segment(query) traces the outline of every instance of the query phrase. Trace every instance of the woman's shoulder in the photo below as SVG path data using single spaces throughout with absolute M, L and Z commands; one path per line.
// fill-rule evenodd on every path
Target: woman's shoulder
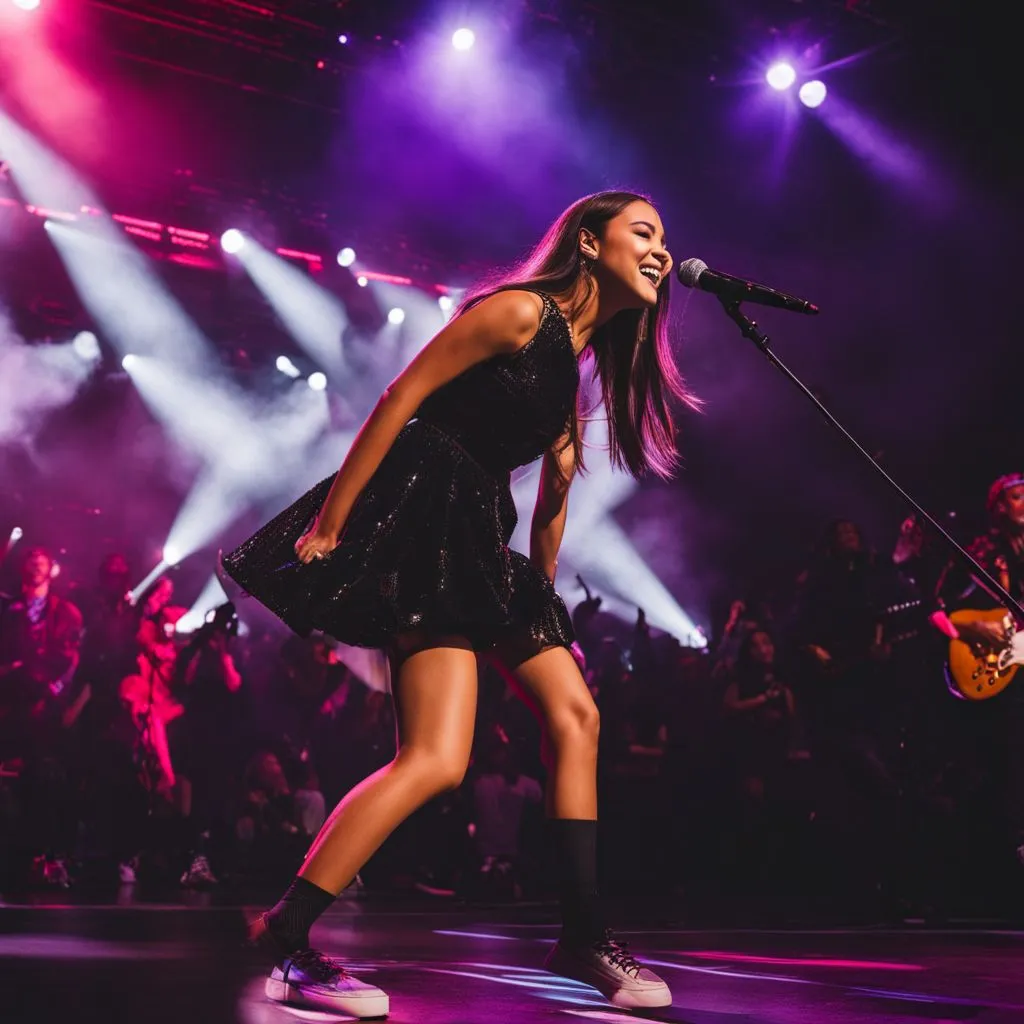
M 500 321 L 505 329 L 516 336 L 531 335 L 539 329 L 545 311 L 546 301 L 543 293 L 525 288 L 510 288 L 497 291 L 478 300 L 471 308 L 486 318 Z
M 511 355 L 527 345 L 538 333 L 546 311 L 545 299 L 541 293 L 519 288 L 510 288 L 496 291 L 472 300 L 438 337 L 462 338 L 466 343 L 485 350 L 488 355 Z

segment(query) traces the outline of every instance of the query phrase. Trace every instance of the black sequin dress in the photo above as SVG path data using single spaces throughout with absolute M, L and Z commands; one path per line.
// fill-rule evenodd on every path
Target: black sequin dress
M 323 480 L 222 560 L 225 570 L 236 582 L 302 636 L 317 628 L 351 646 L 385 648 L 396 634 L 410 631 L 466 637 L 478 651 L 503 643 L 527 656 L 550 646 L 570 646 L 574 637 L 568 612 L 546 576 L 522 555 L 507 546 L 518 520 L 510 489 L 510 471 L 537 459 L 565 430 L 578 393 L 579 371 L 569 325 L 553 299 L 542 294 L 544 310 L 537 334 L 513 355 L 493 357 L 470 368 L 432 394 L 402 431 L 359 497 L 346 522 L 339 545 L 326 558 L 302 565 L 295 556 L 295 542 L 309 529 L 325 500 L 334 477 Z

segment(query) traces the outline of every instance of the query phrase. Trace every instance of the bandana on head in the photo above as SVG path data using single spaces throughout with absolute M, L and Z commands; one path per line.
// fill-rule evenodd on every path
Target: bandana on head
M 990 487 L 987 500 L 987 507 L 989 512 L 993 511 L 995 505 L 1005 491 L 1015 486 L 1024 485 L 1024 473 L 1010 473 L 1002 476 L 995 480 Z

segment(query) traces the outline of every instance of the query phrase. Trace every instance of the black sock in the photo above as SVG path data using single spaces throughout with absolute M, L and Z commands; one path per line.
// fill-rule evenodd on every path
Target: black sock
M 309 931 L 313 923 L 335 900 L 337 896 L 297 875 L 277 904 L 266 914 L 267 928 L 286 954 L 309 946 Z
M 562 915 L 562 938 L 568 943 L 589 945 L 602 938 L 605 927 L 598 891 L 597 844 L 597 821 L 583 819 L 548 819 L 555 859 L 556 880 Z

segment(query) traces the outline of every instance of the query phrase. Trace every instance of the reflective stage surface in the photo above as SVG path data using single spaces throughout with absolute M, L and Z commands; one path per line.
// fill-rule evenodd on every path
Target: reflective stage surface
M 668 1010 L 649 1014 L 647 1020 L 697 1024 L 870 1022 L 977 1021 L 986 1024 L 1024 1022 L 1024 932 L 964 928 L 936 930 L 850 929 L 775 931 L 771 930 L 620 929 L 619 934 L 672 985 L 676 1003 Z M 344 1018 L 272 1004 L 263 997 L 263 969 L 238 943 L 244 910 L 197 901 L 190 904 L 0 906 L 0 1021 L 17 1022 L 133 1021 L 142 1024 L 283 1024 Z M 608 1007 L 595 991 L 546 973 L 540 965 L 556 933 L 548 908 L 472 908 L 341 899 L 313 931 L 314 942 L 331 953 L 351 959 L 353 970 L 391 994 L 392 1022 L 483 1024 L 490 1022 L 618 1021 L 632 1015 Z

